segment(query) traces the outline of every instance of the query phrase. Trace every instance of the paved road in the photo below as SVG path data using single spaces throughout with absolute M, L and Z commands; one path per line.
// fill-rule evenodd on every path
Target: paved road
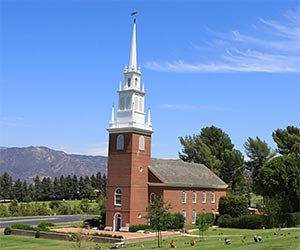
M 4 228 L 16 223 L 29 224 L 27 225 L 35 226 L 39 224 L 41 222 L 51 222 L 55 224 L 62 223 L 67 223 L 71 222 L 82 221 L 88 218 L 92 218 L 96 215 L 87 215 L 83 216 L 73 215 L 69 215 L 67 216 L 45 216 L 25 217 L 5 218 L 1 218 L 0 221 L 0 228 Z

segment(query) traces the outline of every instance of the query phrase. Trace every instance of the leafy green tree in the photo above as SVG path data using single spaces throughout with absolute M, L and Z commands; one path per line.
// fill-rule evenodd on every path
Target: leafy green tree
M 178 153 L 181 160 L 189 162 L 192 162 L 204 164 L 206 166 L 216 174 L 219 175 L 221 166 L 221 161 L 214 156 L 210 150 L 210 149 L 202 140 L 200 135 L 192 135 L 194 136 L 179 137 L 180 142 L 183 146 L 182 153 Z
M 232 195 L 228 195 L 220 198 L 219 205 L 219 209 L 220 215 L 224 215 L 227 214 L 231 216 L 232 217 L 237 217 L 248 214 L 248 200 L 247 198 L 243 196 Z
M 163 246 L 161 244 L 162 240 L 161 231 L 167 229 L 169 224 L 170 213 L 168 212 L 171 207 L 169 203 L 164 201 L 162 197 L 160 196 L 155 195 L 152 203 L 149 204 L 148 209 L 148 215 L 145 217 L 150 221 L 150 225 L 157 233 L 157 247 L 160 248 Z
M 300 157 L 295 153 L 291 153 L 278 157 L 274 158 L 268 162 L 263 165 L 260 169 L 257 176 L 257 186 L 259 193 L 265 197 L 273 198 L 277 195 L 281 196 L 283 200 L 281 206 L 283 212 L 290 212 L 299 211 L 300 188 Z
M 265 221 L 266 225 L 268 228 L 279 227 L 280 224 L 284 223 L 284 219 L 285 217 L 283 212 L 281 208 L 283 200 L 281 196 L 279 195 L 274 195 L 274 197 L 264 197 L 262 207 L 259 209 L 266 215 L 265 217 Z
M 179 153 L 179 157 L 184 161 L 199 163 L 206 165 L 211 170 L 222 179 L 229 184 L 229 190 L 235 194 L 245 194 L 247 191 L 245 179 L 243 175 L 244 165 L 244 159 L 240 151 L 234 149 L 234 146 L 231 142 L 230 138 L 222 129 L 211 126 L 202 129 L 200 134 L 191 136 L 179 137 L 179 139 L 183 147 L 182 153 Z
M 294 153 L 298 155 L 300 154 L 300 128 L 299 128 L 292 126 L 287 126 L 287 128 L 285 129 L 279 129 L 275 130 L 272 134 L 273 139 L 277 145 L 279 153 L 283 155 L 285 154 Z
M 204 240 L 204 232 L 208 230 L 210 226 L 212 226 L 214 222 L 214 215 L 211 213 L 200 213 L 202 214 L 198 214 L 196 219 L 196 223 L 198 226 L 199 231 L 200 231 L 202 236 L 202 240 Z
M 245 169 L 244 164 L 244 159 L 242 153 L 239 151 L 234 149 L 230 151 L 230 150 L 226 149 L 223 153 L 222 155 L 223 161 L 223 165 L 221 170 L 220 177 L 223 180 L 229 185 L 228 190 L 230 192 L 234 195 L 244 194 L 248 193 L 247 192 L 246 182 L 243 174 Z
M 256 176 L 258 171 L 263 164 L 271 159 L 276 155 L 276 151 L 272 150 L 265 141 L 262 141 L 258 136 L 254 139 L 250 137 L 249 137 L 244 145 L 245 151 L 249 159 L 246 163 L 247 169 L 249 169 L 252 173 L 254 179 Z

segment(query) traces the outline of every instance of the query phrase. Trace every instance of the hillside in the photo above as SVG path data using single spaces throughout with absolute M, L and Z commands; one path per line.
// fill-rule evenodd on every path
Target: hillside
M 24 179 L 31 179 L 37 175 L 43 177 L 45 176 L 54 178 L 62 175 L 66 176 L 75 174 L 78 176 L 90 176 L 100 171 L 103 175 L 107 170 L 107 157 L 101 156 L 96 156 L 76 155 L 68 154 L 62 151 L 53 150 L 46 147 L 34 147 L 19 148 L 9 148 L 1 147 L 0 154 L 0 176 L 6 171 L 15 181 L 17 178 Z

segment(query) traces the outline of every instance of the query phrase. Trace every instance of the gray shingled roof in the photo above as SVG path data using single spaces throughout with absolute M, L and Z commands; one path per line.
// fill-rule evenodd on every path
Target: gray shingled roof
M 155 159 L 151 159 L 151 166 L 149 166 L 149 170 L 162 182 L 164 186 L 168 186 L 181 187 L 185 186 L 188 187 L 194 187 L 224 189 L 227 187 L 227 184 L 223 181 L 203 164 L 190 163 L 184 162 L 180 160 L 171 160 Z M 155 185 L 155 183 L 148 183 L 151 185 Z

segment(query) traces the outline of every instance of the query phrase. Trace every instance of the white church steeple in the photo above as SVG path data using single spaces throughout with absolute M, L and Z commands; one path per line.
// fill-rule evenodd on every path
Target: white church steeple
M 124 77 L 124 83 L 123 88 L 121 83 L 118 91 L 119 97 L 118 109 L 116 119 L 112 121 L 109 125 L 108 131 L 112 132 L 129 131 L 138 130 L 139 132 L 148 133 L 146 134 L 152 133 L 152 127 L 151 122 L 145 122 L 145 110 L 144 112 L 145 97 L 144 86 L 142 89 L 141 82 L 141 73 L 140 69 L 137 64 L 137 57 L 136 34 L 136 19 L 134 18 L 130 53 L 129 66 L 125 66 Z

